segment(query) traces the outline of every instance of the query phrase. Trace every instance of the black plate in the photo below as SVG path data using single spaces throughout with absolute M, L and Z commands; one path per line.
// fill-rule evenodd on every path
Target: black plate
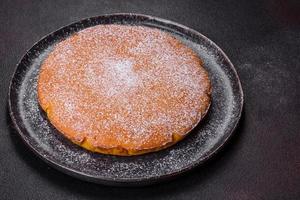
M 12 79 L 9 91 L 9 109 L 12 120 L 20 136 L 30 148 L 42 159 L 54 167 L 68 174 L 88 181 L 112 185 L 137 185 L 153 183 L 170 178 L 187 171 L 201 164 L 216 153 L 232 134 L 240 118 L 243 105 L 243 93 L 238 76 L 231 62 L 219 47 L 203 35 L 180 24 L 149 16 L 133 14 L 111 14 L 85 19 L 62 28 L 45 37 L 35 44 L 24 56 L 18 64 Z M 114 23 L 155 27 L 170 33 L 195 50 L 202 59 L 209 74 L 212 82 L 212 104 L 206 117 L 184 140 L 173 146 L 161 151 L 144 155 L 129 157 L 122 157 L 98 154 L 87 151 L 73 144 L 63 137 L 49 122 L 39 107 L 37 100 L 37 78 L 41 63 L 52 49 L 54 44 L 64 39 L 70 35 L 82 29 L 100 24 L 116 24 Z

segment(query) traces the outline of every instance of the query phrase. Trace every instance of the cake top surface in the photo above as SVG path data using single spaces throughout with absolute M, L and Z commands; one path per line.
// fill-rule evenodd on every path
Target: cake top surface
M 87 139 L 94 147 L 105 148 L 111 148 L 120 147 L 126 149 L 147 149 L 158 148 L 172 141 L 174 134 L 183 136 L 197 124 L 206 112 L 210 103 L 210 81 L 200 59 L 192 50 L 170 34 L 153 28 L 139 26 L 119 25 L 100 25 L 85 29 L 56 44 L 53 50 L 43 63 L 40 72 L 38 84 L 38 96 L 41 107 L 46 111 L 50 121 L 57 129 L 74 142 L 80 143 Z

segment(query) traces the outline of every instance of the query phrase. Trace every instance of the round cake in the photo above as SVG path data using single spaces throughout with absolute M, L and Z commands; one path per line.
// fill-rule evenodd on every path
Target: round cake
M 42 64 L 38 81 L 38 98 L 41 108 L 45 111 L 50 122 L 62 134 L 74 143 L 86 149 L 96 152 L 115 155 L 136 155 L 159 150 L 174 144 L 185 137 L 199 122 L 205 116 L 210 104 L 211 85 L 208 74 L 203 67 L 200 59 L 195 52 L 169 33 L 151 27 L 124 25 L 98 25 L 78 32 L 56 44 Z

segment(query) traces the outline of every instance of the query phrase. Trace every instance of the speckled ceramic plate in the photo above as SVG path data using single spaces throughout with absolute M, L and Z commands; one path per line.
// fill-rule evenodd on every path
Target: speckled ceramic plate
M 68 174 L 84 180 L 111 185 L 139 185 L 152 183 L 167 179 L 183 173 L 203 163 L 217 152 L 224 144 L 232 134 L 240 118 L 243 105 L 243 95 L 241 85 L 237 74 L 232 64 L 222 50 L 206 37 L 197 32 L 179 24 L 165 20 L 149 16 L 133 14 L 112 14 L 85 19 L 62 28 L 43 38 L 30 49 L 19 62 L 11 82 L 9 93 L 9 109 L 12 120 L 19 134 L 29 148 L 45 161 L 54 167 Z M 96 154 L 83 149 L 64 138 L 49 122 L 39 107 L 37 99 L 37 79 L 41 63 L 52 49 L 54 44 L 66 38 L 76 32 L 85 28 L 101 24 L 116 24 L 114 23 L 154 27 L 170 33 L 195 50 L 204 62 L 204 66 L 209 73 L 212 83 L 212 104 L 206 117 L 184 140 L 171 147 L 161 151 L 133 157 L 124 157 Z

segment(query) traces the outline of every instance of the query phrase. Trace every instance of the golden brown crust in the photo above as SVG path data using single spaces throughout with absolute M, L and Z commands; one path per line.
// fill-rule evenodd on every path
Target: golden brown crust
M 207 72 L 203 69 L 201 60 L 192 50 L 170 35 L 161 31 L 152 28 L 117 25 L 100 25 L 80 32 L 57 44 L 54 49 L 43 63 L 40 72 L 38 83 L 38 98 L 40 105 L 47 115 L 51 123 L 64 135 L 73 142 L 85 148 L 95 152 L 117 155 L 136 155 L 160 150 L 174 144 L 185 137 L 192 128 L 201 120 L 208 110 L 210 103 L 211 86 Z

